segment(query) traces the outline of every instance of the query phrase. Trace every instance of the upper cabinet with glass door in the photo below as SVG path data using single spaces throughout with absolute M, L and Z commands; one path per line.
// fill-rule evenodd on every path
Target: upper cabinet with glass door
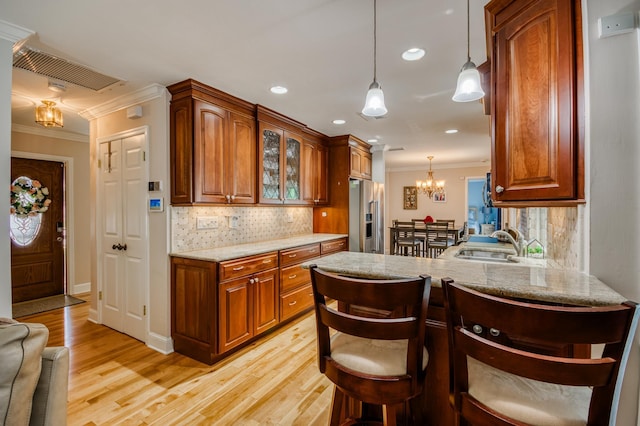
M 258 182 L 259 202 L 267 204 L 304 204 L 302 200 L 301 177 L 301 165 L 302 133 L 303 125 L 266 108 L 258 105 L 257 112 L 259 125 L 258 172 Z

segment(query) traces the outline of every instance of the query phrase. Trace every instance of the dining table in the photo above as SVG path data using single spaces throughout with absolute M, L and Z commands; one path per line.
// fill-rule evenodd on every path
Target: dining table
M 425 257 L 428 254 L 426 245 L 429 238 L 427 224 L 421 224 L 419 222 L 415 223 L 414 234 L 416 238 L 422 239 L 424 243 L 422 252 Z M 389 227 L 390 233 L 389 254 L 395 254 L 395 250 L 397 238 L 402 232 L 406 232 L 407 228 L 396 226 Z M 462 227 L 457 227 L 453 224 L 448 227 L 447 232 L 453 241 L 453 245 L 457 245 L 464 228 Z

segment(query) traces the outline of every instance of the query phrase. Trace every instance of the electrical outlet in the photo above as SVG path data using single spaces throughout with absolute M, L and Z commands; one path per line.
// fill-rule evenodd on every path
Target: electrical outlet
M 196 227 L 198 230 L 209 229 L 213 229 L 218 228 L 218 221 L 217 217 L 210 217 L 202 216 L 196 218 Z
M 293 212 L 288 211 L 286 214 L 286 221 L 287 223 L 291 223 L 294 222 L 294 217 Z

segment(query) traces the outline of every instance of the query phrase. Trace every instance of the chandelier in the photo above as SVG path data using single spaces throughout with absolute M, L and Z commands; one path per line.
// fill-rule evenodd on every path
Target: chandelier
M 433 172 L 431 168 L 431 163 L 434 156 L 429 156 L 429 170 L 427 173 L 427 177 L 426 181 L 416 181 L 416 187 L 418 191 L 428 195 L 429 199 L 435 194 L 444 194 L 445 190 L 444 186 L 446 181 L 442 180 L 436 181 L 433 175 Z
M 55 107 L 55 102 L 46 100 L 42 100 L 43 105 L 37 106 L 35 113 L 35 122 L 45 127 L 63 127 L 63 120 L 62 111 L 58 108 Z

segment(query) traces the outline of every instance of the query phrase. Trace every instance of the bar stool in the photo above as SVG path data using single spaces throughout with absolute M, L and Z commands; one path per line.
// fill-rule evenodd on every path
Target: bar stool
M 319 270 L 315 264 L 310 269 L 314 296 L 317 333 L 319 370 L 335 384 L 331 413 L 330 425 L 349 424 L 370 419 L 357 419 L 349 413 L 344 400 L 348 397 L 365 404 L 381 405 L 384 425 L 395 426 L 397 414 L 408 402 L 416 425 L 423 424 L 419 407 L 428 358 L 425 344 L 426 317 L 432 279 L 428 276 L 396 280 L 381 280 L 352 278 Z M 327 306 L 326 299 L 337 300 L 340 311 Z M 358 418 L 362 413 L 354 413 Z
M 452 376 L 450 387 L 450 399 L 458 418 L 456 424 L 545 425 L 614 425 L 622 378 L 638 320 L 637 304 L 631 302 L 605 307 L 570 307 L 520 302 L 484 294 L 456 284 L 450 279 L 441 279 L 444 292 Z M 604 344 L 603 357 L 583 359 L 573 357 L 569 354 L 549 353 L 550 349 L 575 345 Z

